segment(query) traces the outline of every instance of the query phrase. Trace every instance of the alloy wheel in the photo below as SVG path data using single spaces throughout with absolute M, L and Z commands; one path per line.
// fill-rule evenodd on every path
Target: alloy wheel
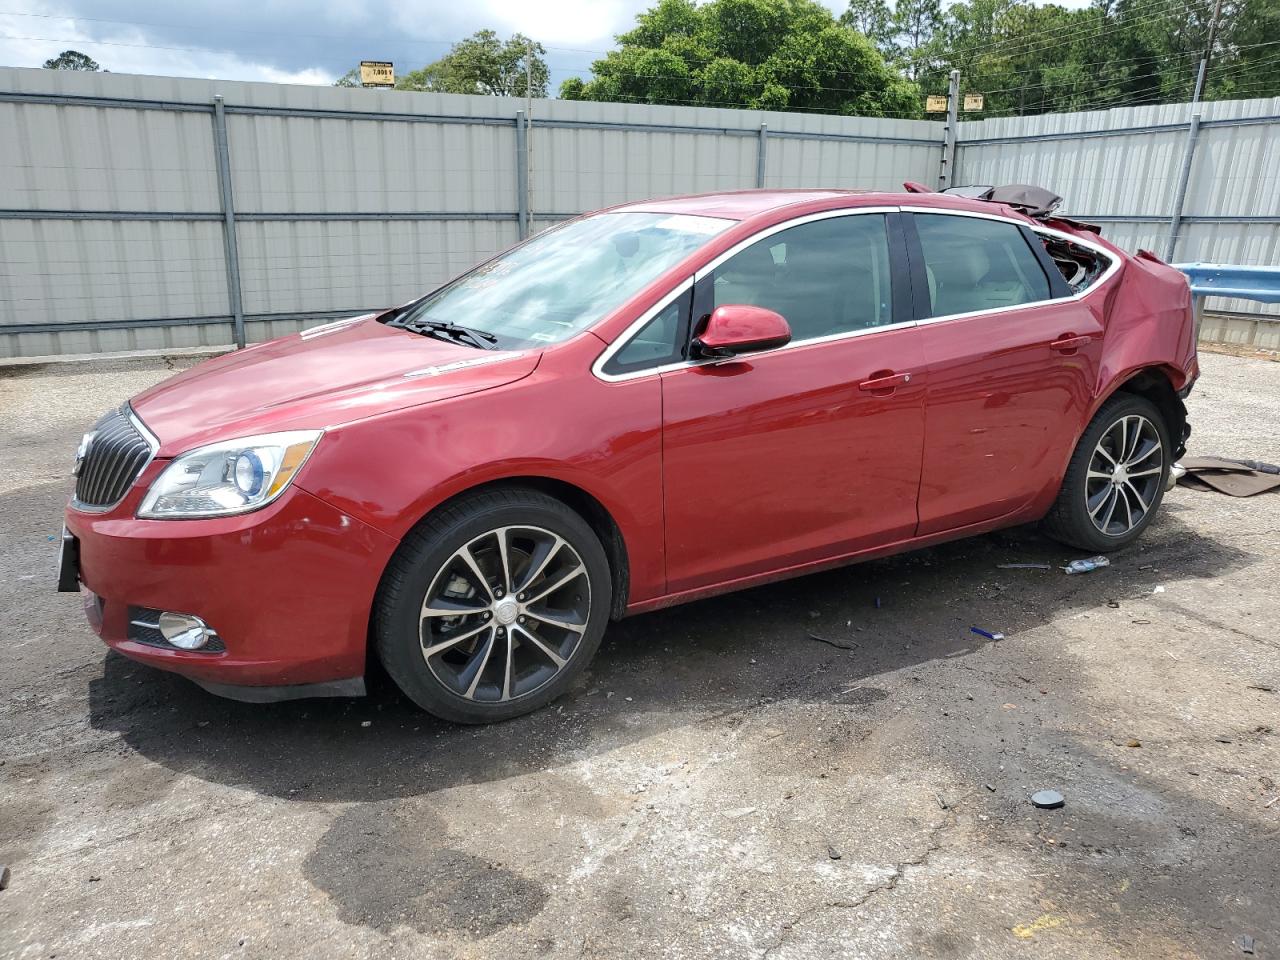
M 471 701 L 500 703 L 528 695 L 546 685 L 569 663 L 587 628 L 591 598 L 590 578 L 580 555 L 563 537 L 537 526 L 504 526 L 475 537 L 454 552 L 432 579 L 421 608 L 420 635 L 422 654 L 433 675 L 454 693 Z
M 1107 536 L 1122 537 L 1143 522 L 1157 498 L 1164 471 L 1164 451 L 1158 430 L 1150 420 L 1139 414 L 1129 414 L 1118 419 L 1103 433 L 1090 459 L 1085 486 L 1086 509 L 1095 527 Z

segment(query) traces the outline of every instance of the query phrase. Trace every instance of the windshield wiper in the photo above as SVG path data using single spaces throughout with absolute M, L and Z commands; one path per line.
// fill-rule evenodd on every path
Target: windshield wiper
M 405 328 L 424 335 L 433 336 L 453 342 L 467 344 L 480 349 L 490 350 L 495 349 L 497 337 L 487 332 L 443 321 L 427 320 L 415 320 L 402 324 Z

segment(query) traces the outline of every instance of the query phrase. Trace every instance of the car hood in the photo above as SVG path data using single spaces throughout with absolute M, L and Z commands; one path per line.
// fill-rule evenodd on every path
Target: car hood
M 452 344 L 382 324 L 370 315 L 337 322 L 208 360 L 136 396 L 131 403 L 136 413 L 161 442 L 159 456 L 168 457 L 203 444 L 236 437 L 293 429 L 329 428 L 382 413 L 496 387 L 525 377 L 537 366 L 540 352 L 488 351 Z

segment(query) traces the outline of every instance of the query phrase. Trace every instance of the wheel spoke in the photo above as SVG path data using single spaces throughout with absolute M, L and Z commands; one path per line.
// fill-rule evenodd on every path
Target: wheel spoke
M 1108 481 L 1112 480 L 1113 474 L 1110 472 L 1098 471 L 1090 468 L 1087 472 L 1087 479 L 1100 479 Z
M 1101 528 L 1104 533 L 1107 532 L 1111 523 L 1116 506 L 1116 502 L 1120 496 L 1118 489 L 1113 487 L 1111 490 L 1111 495 L 1108 501 L 1108 506 L 1101 524 Z
M 492 630 L 489 634 L 481 651 L 475 654 L 457 678 L 466 685 L 465 698 L 474 699 L 474 695 L 491 655 L 495 644 L 496 630 Z
M 462 604 L 451 598 L 438 597 L 425 603 L 420 615 L 424 618 L 435 617 L 456 617 L 479 613 L 487 609 L 487 604 Z
M 510 528 L 502 528 L 496 531 L 501 569 L 500 574 L 501 578 L 499 586 L 508 593 L 514 591 L 514 585 L 508 550 L 507 535 Z
M 510 628 L 507 632 L 506 655 L 503 685 L 501 700 L 506 701 L 511 699 L 513 675 L 514 638 L 515 630 Z
M 1125 485 L 1121 485 L 1117 490 L 1118 499 L 1122 501 L 1124 505 L 1126 513 L 1126 524 L 1123 532 L 1126 532 L 1132 528 L 1134 524 L 1133 513 L 1129 498 L 1125 490 Z
M 552 534 L 548 546 L 545 541 L 540 547 L 544 548 L 540 555 L 536 552 L 530 563 L 529 569 L 521 579 L 521 583 L 518 590 L 524 590 L 540 576 L 565 544 L 564 540 L 557 535 Z
M 1117 449 L 1115 459 L 1117 463 L 1125 461 L 1128 446 L 1128 417 L 1123 417 L 1118 424 L 1120 431 L 1120 440 Z
M 526 608 L 526 615 L 530 618 L 554 626 L 570 630 L 580 634 L 584 632 L 587 625 L 573 620 L 559 618 L 544 612 L 536 612 Z
M 1096 520 L 1101 509 L 1114 497 L 1115 487 L 1109 484 L 1096 495 L 1097 499 L 1096 503 L 1089 505 L 1090 516 Z
M 1137 501 L 1141 508 L 1144 515 L 1149 510 L 1149 505 L 1137 488 L 1132 482 L 1126 480 L 1124 485 Z
M 1133 456 L 1126 461 L 1125 466 L 1130 467 L 1136 466 L 1142 463 L 1161 450 L 1161 445 L 1158 439 L 1150 442 L 1150 446 L 1143 452 L 1139 455 L 1136 450 Z
M 558 670 L 568 662 L 547 645 L 532 632 L 521 627 L 513 627 L 512 630 L 517 630 L 553 662 Z
M 1148 476 L 1162 473 L 1163 469 L 1163 465 L 1140 471 L 1133 471 L 1128 474 L 1129 478 Z
M 585 574 L 586 570 L 580 563 L 576 563 L 567 573 L 562 574 L 549 585 L 543 585 L 537 593 L 529 596 L 525 602 L 531 604 L 552 594 L 569 582 L 577 577 Z
M 456 634 L 429 647 L 424 645 L 423 649 L 424 655 L 429 658 L 451 648 L 475 636 L 490 627 L 490 623 L 484 623 L 479 626 L 467 631 L 460 631 Z
M 483 590 L 491 601 L 493 598 L 493 592 L 486 577 L 481 570 L 471 550 L 471 544 L 467 544 L 455 555 L 461 558 L 476 579 L 476 587 Z
M 1107 435 L 1111 432 L 1109 430 L 1108 433 L 1100 440 L 1095 452 L 1102 456 L 1114 466 L 1117 465 L 1117 460 L 1103 445 Z

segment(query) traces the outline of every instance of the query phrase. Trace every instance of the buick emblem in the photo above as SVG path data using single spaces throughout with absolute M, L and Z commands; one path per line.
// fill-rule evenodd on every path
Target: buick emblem
M 91 431 L 83 435 L 82 439 L 76 451 L 72 473 L 74 477 L 79 477 L 83 466 L 84 461 L 92 442 L 96 434 L 96 431 Z

